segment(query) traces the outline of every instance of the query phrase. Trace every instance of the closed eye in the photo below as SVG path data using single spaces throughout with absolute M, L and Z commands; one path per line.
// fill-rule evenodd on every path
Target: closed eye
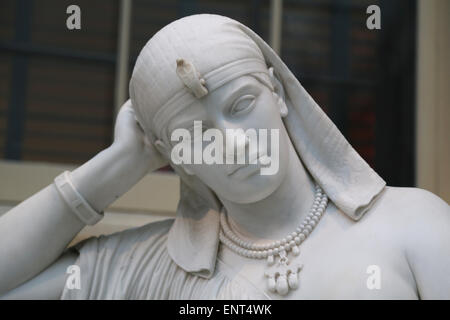
M 251 110 L 255 105 L 255 96 L 253 95 L 248 94 L 240 97 L 234 102 L 230 110 L 230 114 L 233 115 L 242 114 Z

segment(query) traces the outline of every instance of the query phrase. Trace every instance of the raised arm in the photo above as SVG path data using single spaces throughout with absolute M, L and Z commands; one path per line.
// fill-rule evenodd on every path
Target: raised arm
M 59 258 L 70 242 L 84 226 L 83 222 L 77 217 L 65 203 L 54 185 L 50 184 L 3 215 L 0 219 L 0 296 L 6 294 L 23 283 L 29 281 L 41 273 L 44 269 L 59 270 L 57 266 L 52 269 L 51 265 Z M 148 172 L 163 166 L 166 162 L 152 146 L 146 143 L 142 131 L 135 120 L 131 104 L 128 100 L 121 109 L 116 121 L 114 143 L 83 165 L 72 172 L 72 179 L 74 186 L 96 212 L 103 211 L 106 207 L 132 187 Z M 71 257 L 62 259 L 59 266 L 74 259 L 73 253 Z M 38 283 L 45 283 L 45 279 L 51 282 L 54 276 L 44 277 Z M 49 297 L 55 294 L 49 292 Z

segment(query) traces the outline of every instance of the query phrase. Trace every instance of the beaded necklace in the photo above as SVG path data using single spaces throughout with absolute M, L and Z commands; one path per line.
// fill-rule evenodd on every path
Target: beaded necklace
M 268 289 L 272 292 L 276 292 L 281 295 L 286 295 L 290 289 L 297 289 L 299 280 L 298 275 L 304 265 L 289 262 L 288 254 L 291 252 L 294 256 L 298 256 L 300 253 L 299 245 L 307 238 L 319 221 L 326 209 L 328 202 L 328 197 L 317 184 L 315 190 L 315 199 L 308 215 L 297 228 L 294 232 L 282 239 L 265 244 L 258 244 L 246 241 L 240 238 L 231 228 L 224 209 L 220 213 L 220 231 L 219 235 L 220 241 L 233 251 L 238 254 L 245 257 L 255 259 L 267 259 L 267 263 L 268 267 L 265 272 L 265 276 L 267 279 Z M 279 257 L 278 261 L 275 260 Z

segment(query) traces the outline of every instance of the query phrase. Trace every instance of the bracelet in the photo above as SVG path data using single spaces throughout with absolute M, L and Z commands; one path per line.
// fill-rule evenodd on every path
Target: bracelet
M 77 216 L 81 221 L 88 225 L 93 225 L 95 224 L 104 217 L 103 212 L 99 213 L 96 212 L 76 189 L 72 182 L 71 177 L 69 171 L 65 171 L 54 179 L 54 183 L 60 195 L 61 195 L 65 202 Z

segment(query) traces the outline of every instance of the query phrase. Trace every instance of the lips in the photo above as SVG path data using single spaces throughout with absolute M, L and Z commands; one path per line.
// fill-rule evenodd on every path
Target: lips
M 230 171 L 228 173 L 229 176 L 233 175 L 235 173 L 240 169 L 244 167 L 248 166 L 248 164 L 243 164 L 239 165 L 234 165 L 232 166 Z
M 260 163 L 258 163 L 258 160 L 263 160 L 267 159 L 267 155 L 265 154 L 264 154 L 259 157 L 258 157 L 257 153 L 254 154 L 249 156 L 249 163 L 245 164 L 238 164 L 231 166 L 230 170 L 228 170 L 228 175 L 231 176 L 245 168 L 249 167 L 250 165 L 254 165 L 255 167 L 255 169 L 259 169 L 260 165 Z M 256 159 L 256 163 L 250 163 L 254 161 L 255 161 Z

